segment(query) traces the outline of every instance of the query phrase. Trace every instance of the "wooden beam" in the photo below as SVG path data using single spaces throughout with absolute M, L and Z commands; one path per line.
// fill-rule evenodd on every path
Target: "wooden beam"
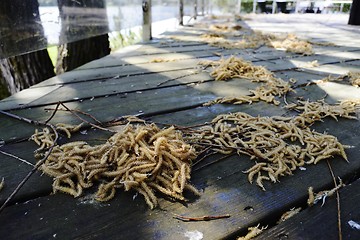
M 351 25 L 360 25 L 360 1 L 358 0 L 353 0 L 352 6 L 351 7 L 349 20 L 348 24 Z
M 240 15 L 241 11 L 241 6 L 242 2 L 243 1 L 239 0 L 237 2 L 237 13 L 239 13 Z
M 152 24 L 151 15 L 151 0 L 144 0 L 142 1 L 143 17 L 143 22 L 142 39 L 143 41 L 147 41 L 152 39 L 151 28 L 151 22 Z
M 202 0 L 201 3 L 201 11 L 203 17 L 205 14 L 205 0 Z
M 183 25 L 183 19 L 184 11 L 184 7 L 183 0 L 179 0 L 179 25 Z
M 194 0 L 194 16 L 193 17 L 195 21 L 197 18 L 197 0 Z

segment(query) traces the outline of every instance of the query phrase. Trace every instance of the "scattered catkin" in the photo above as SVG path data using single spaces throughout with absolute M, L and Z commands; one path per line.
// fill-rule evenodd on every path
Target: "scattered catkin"
M 314 187 L 310 187 L 309 186 L 308 191 L 309 196 L 307 202 L 308 206 L 312 206 L 316 204 L 320 201 L 322 201 L 322 204 L 323 206 L 327 197 L 330 197 L 337 191 L 341 188 L 345 186 L 345 185 L 339 177 L 339 184 L 335 187 L 330 190 L 321 191 L 317 193 L 314 193 L 313 188 Z
M 273 117 L 254 117 L 245 113 L 237 112 L 238 113 L 223 114 L 218 116 L 212 120 L 212 125 L 203 127 L 200 129 L 199 133 L 193 133 L 189 140 L 195 144 L 199 148 L 206 146 L 211 146 L 213 151 L 225 154 L 229 154 L 236 153 L 240 155 L 248 155 L 255 162 L 254 166 L 243 172 L 248 174 L 248 180 L 251 184 L 254 180 L 261 189 L 266 190 L 262 181 L 278 182 L 280 177 L 292 175 L 295 170 L 307 164 L 316 164 L 320 161 L 331 158 L 337 155 L 347 160 L 347 157 L 343 146 L 334 136 L 317 132 L 302 124 L 305 121 L 300 121 L 301 117 L 296 118 L 275 116 Z
M 350 83 L 354 86 L 359 87 L 360 85 L 360 72 L 350 72 L 346 75 L 349 77 L 350 81 Z
M 238 31 L 242 29 L 242 26 L 240 25 L 221 24 L 213 24 L 211 25 L 210 25 L 209 29 L 213 31 L 227 32 L 232 31 Z
M 223 58 L 218 61 L 205 61 L 198 63 L 204 66 L 212 66 L 213 69 L 209 76 L 216 78 L 214 80 L 227 80 L 235 78 L 249 79 L 253 82 L 261 83 L 261 85 L 255 89 L 250 91 L 252 95 L 248 96 L 228 97 L 218 98 L 209 102 L 205 103 L 205 105 L 212 105 L 218 103 L 228 103 L 239 104 L 263 101 L 277 105 L 281 104 L 275 97 L 279 97 L 290 91 L 294 91 L 289 84 L 281 79 L 274 77 L 273 73 L 262 66 L 256 66 L 249 62 L 234 56 L 232 56 L 226 59 Z
M 4 189 L 5 183 L 4 177 L 3 177 L 0 183 L 0 191 L 2 191 L 3 187 Z
M 168 62 L 177 61 L 175 59 L 171 59 L 159 58 L 154 58 L 149 61 L 151 63 L 157 63 Z
M 263 45 L 267 45 L 270 39 L 273 39 L 274 37 L 273 35 L 263 34 L 259 32 L 251 32 L 249 33 L 245 33 L 235 38 L 229 39 L 225 39 L 225 37 L 209 37 L 202 39 L 202 40 L 206 42 L 211 46 L 213 46 L 225 49 L 244 49 L 251 48 L 253 49 L 261 47 Z
M 122 188 L 126 191 L 133 189 L 143 195 L 150 208 L 156 207 L 158 203 L 155 193 L 161 193 L 177 200 L 185 200 L 183 193 L 185 189 L 198 193 L 196 189 L 189 184 L 192 160 L 196 157 L 194 149 L 188 144 L 183 141 L 181 132 L 177 131 L 172 127 L 165 129 L 158 128 L 155 124 L 146 125 L 138 125 L 128 124 L 124 129 L 110 137 L 104 144 L 92 146 L 83 141 L 71 142 L 61 145 L 56 145 L 44 164 L 39 169 L 54 179 L 53 186 L 54 192 L 59 191 L 78 197 L 82 195 L 83 190 L 97 186 L 97 190 L 95 199 L 99 201 L 108 201 L 114 197 L 117 189 Z M 40 146 L 46 141 L 53 139 L 52 133 L 46 128 L 41 131 L 37 130 L 31 138 Z
M 360 72 L 349 72 L 346 74 L 335 77 L 330 75 L 320 80 L 314 81 L 317 84 L 327 82 L 345 81 L 347 81 L 352 85 L 356 87 L 359 87 L 360 85 Z
M 202 62 L 198 63 L 202 65 L 207 65 L 211 64 L 214 69 L 210 74 L 210 76 L 215 78 L 215 80 L 226 80 L 238 77 L 243 77 L 261 79 L 265 79 L 272 78 L 273 74 L 265 68 L 261 66 L 255 66 L 250 62 L 246 61 L 241 58 L 238 58 L 234 56 L 230 56 L 228 59 L 223 58 L 218 61 L 206 62 L 204 63 Z
M 282 215 L 277 223 L 279 224 L 280 223 L 285 221 L 299 213 L 302 210 L 301 207 L 297 208 L 293 208 L 283 214 Z
M 248 230 L 249 232 L 245 235 L 246 236 L 240 237 L 236 240 L 248 240 L 252 239 L 262 233 L 267 227 L 263 227 L 259 228 L 260 224 L 256 225 L 258 226 L 253 227 L 249 227 Z
M 297 35 L 292 34 L 288 34 L 286 38 L 280 40 L 278 39 L 270 41 L 270 45 L 274 47 L 275 48 L 281 49 L 285 49 L 287 52 L 291 52 L 306 55 L 312 55 L 314 54 L 313 50 L 312 45 L 310 42 L 298 39 Z
M 309 125 L 326 117 L 332 117 L 337 121 L 339 117 L 351 119 L 357 119 L 356 114 L 357 102 L 349 100 L 343 101 L 338 104 L 331 105 L 326 103 L 324 100 L 319 100 L 314 102 L 308 101 L 297 101 L 297 103 L 289 104 L 284 108 L 300 111 L 299 116 L 295 117 L 294 121 L 296 121 L 300 124 L 304 124 Z

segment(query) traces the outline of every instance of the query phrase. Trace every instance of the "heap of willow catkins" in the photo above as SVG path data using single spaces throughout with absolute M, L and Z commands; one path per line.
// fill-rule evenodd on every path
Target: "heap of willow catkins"
M 198 194 L 197 190 L 189 183 L 192 160 L 196 157 L 194 149 L 188 144 L 183 141 L 182 133 L 172 128 L 160 129 L 155 124 L 145 125 L 135 125 L 129 124 L 121 131 L 113 135 L 103 144 L 92 146 L 84 141 L 71 142 L 61 145 L 56 145 L 53 150 L 40 169 L 46 174 L 53 177 L 53 190 L 67 193 L 75 197 L 83 195 L 83 190 L 93 187 L 97 188 L 95 199 L 99 201 L 107 201 L 113 198 L 118 188 L 127 191 L 132 189 L 143 195 L 150 208 L 154 208 L 159 203 L 155 194 L 157 192 L 178 200 L 185 200 L 183 193 L 186 189 Z M 53 137 L 49 129 L 46 128 L 35 133 L 31 138 L 41 146 L 45 140 L 47 145 L 51 144 Z

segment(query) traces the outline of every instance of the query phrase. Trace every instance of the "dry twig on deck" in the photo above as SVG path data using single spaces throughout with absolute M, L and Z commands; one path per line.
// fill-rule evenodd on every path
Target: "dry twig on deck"
M 335 188 L 337 189 L 336 192 L 337 208 L 337 212 L 338 230 L 338 234 L 339 240 L 342 240 L 342 233 L 341 216 L 340 199 L 340 195 L 338 190 L 339 188 L 339 186 L 336 181 L 334 173 L 331 166 L 330 162 L 327 159 L 327 164 L 333 180 Z M 342 184 L 342 183 L 340 178 L 339 177 L 340 185 Z
M 57 143 L 58 137 L 58 133 L 54 125 L 48 123 L 55 114 L 56 111 L 59 105 L 60 104 L 58 104 L 55 109 L 55 110 L 49 118 L 44 122 L 35 121 L 33 120 L 18 116 L 14 114 L 10 113 L 0 110 L 0 113 L 9 117 L 32 124 L 38 126 L 42 126 L 40 125 L 47 126 L 52 131 L 54 135 L 53 140 L 53 144 L 49 145 L 46 152 L 43 156 L 36 164 L 32 169 L 22 180 L 8 197 L 5 201 L 0 208 L 0 212 L 1 212 L 17 193 L 27 181 L 42 165 L 47 159 L 51 153 L 53 149 Z
M 176 214 L 175 213 L 174 218 L 185 222 L 200 221 L 207 221 L 220 219 L 229 218 L 230 216 L 230 214 L 222 215 L 217 215 L 213 216 L 209 215 L 210 216 L 195 217 L 191 217 L 181 216 Z
M 245 236 L 237 238 L 237 240 L 249 240 L 259 235 L 263 232 L 263 230 L 267 229 L 267 225 L 266 227 L 263 227 L 259 228 L 260 224 L 256 225 L 258 226 L 253 227 L 249 227 L 248 230 L 249 231 Z

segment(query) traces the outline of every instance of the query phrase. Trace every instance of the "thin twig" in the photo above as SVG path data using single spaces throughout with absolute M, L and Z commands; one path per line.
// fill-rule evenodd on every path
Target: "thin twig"
M 200 167 L 196 168 L 192 170 L 194 172 L 204 168 L 208 166 L 221 161 L 234 155 L 236 154 L 234 153 L 230 154 L 229 154 L 219 158 L 214 161 L 208 163 Z
M 341 218 L 340 200 L 339 192 L 340 191 L 336 190 L 337 207 L 338 217 L 338 234 L 339 240 L 342 240 L 342 235 Z M 335 188 L 339 187 L 337 185 L 337 184 L 334 173 L 330 164 L 329 160 L 327 160 L 327 163 L 332 177 L 334 182 Z
M 201 72 L 194 72 L 192 73 L 186 74 L 178 77 L 166 80 L 157 84 L 157 86 L 160 86 L 171 81 L 173 81 L 186 77 L 198 74 Z
M 71 112 L 71 111 L 79 113 L 88 117 L 92 119 L 98 123 L 98 124 L 102 125 L 102 122 L 97 119 L 92 115 L 88 113 L 75 109 L 73 109 L 69 112 Z M 57 109 L 57 111 L 70 111 L 67 109 Z M 55 109 L 49 108 L 45 108 L 45 110 L 53 110 Z M 63 105 L 63 103 L 60 104 Z
M 206 154 L 205 153 L 211 149 L 210 145 L 209 147 L 204 148 L 204 149 L 197 153 L 197 155 L 198 157 L 204 154 L 205 155 L 199 159 L 196 160 L 198 161 L 193 162 L 191 166 L 193 167 L 203 160 L 204 159 L 217 153 L 215 152 L 214 152 Z
M 41 122 L 25 118 L 8 112 L 6 112 L 2 110 L 0 110 L 0 113 L 7 116 L 18 120 L 23 121 L 30 124 L 37 125 L 37 126 L 40 125 L 46 125 L 45 123 L 41 123 Z
M 174 124 L 170 124 L 158 122 L 151 121 L 147 121 L 145 122 L 153 123 L 157 125 L 169 126 L 173 126 L 177 129 L 181 130 L 185 130 L 195 132 L 202 132 L 200 131 L 195 129 L 191 129 L 194 128 L 200 127 L 204 126 L 209 125 L 212 123 L 207 123 L 207 122 L 199 124 L 187 126 L 182 126 Z
M 189 144 L 196 144 L 205 146 L 209 146 L 214 147 L 223 148 L 223 146 L 221 145 L 213 144 L 209 143 L 193 142 L 189 142 Z M 244 147 L 238 147 L 230 146 L 226 146 L 226 148 L 228 148 L 236 150 L 244 150 L 242 151 L 250 150 Z
M 60 105 L 60 102 L 58 102 L 50 117 L 45 121 L 45 124 L 49 123 L 53 117 L 54 117 L 56 113 L 59 109 L 58 109 Z
M 104 131 L 113 132 L 115 132 L 111 130 L 106 128 L 104 128 L 102 127 L 92 123 L 86 120 L 80 116 L 74 111 L 68 108 L 65 104 L 61 103 L 60 102 L 61 106 L 62 106 L 71 113 L 79 119 L 84 122 L 92 126 L 93 127 Z
M 230 214 L 214 216 L 209 216 L 195 217 L 191 217 L 181 216 L 176 214 L 175 213 L 174 218 L 185 222 L 196 221 L 207 221 L 219 219 L 228 218 L 230 217 Z
M 196 166 L 198 164 L 206 158 L 211 156 L 217 154 L 216 152 L 212 152 L 212 153 L 207 154 L 202 157 L 196 161 L 192 164 L 192 167 Z M 206 148 L 206 152 L 208 149 L 210 148 Z
M 46 123 L 48 124 L 44 124 L 52 129 L 55 135 L 54 142 L 47 152 L 46 153 L 44 157 L 39 161 L 37 163 L 33 168 L 23 179 L 9 196 L 2 205 L 0 209 L 0 214 L 6 206 L 12 199 L 27 181 L 48 158 L 52 151 L 55 146 L 58 139 L 58 134 L 55 127 L 53 125 Z
M 0 149 L 0 153 L 7 156 L 11 157 L 20 161 L 29 165 L 33 167 L 35 167 L 35 165 L 31 163 L 26 160 L 12 154 L 5 152 L 1 150 Z
M 54 141 L 52 145 L 51 145 L 43 158 L 34 165 L 32 169 L 23 179 L 17 186 L 14 190 L 8 197 L 5 201 L 0 208 L 0 214 L 3 210 L 12 199 L 18 192 L 27 181 L 36 171 L 47 159 L 51 153 L 54 147 L 56 146 L 58 138 L 58 133 L 54 125 L 50 124 L 46 122 L 42 122 L 33 120 L 23 117 L 7 112 L 0 110 L 0 113 L 15 119 L 26 122 L 27 123 L 39 126 L 39 125 L 43 125 L 47 126 L 51 128 L 55 135 Z M 55 114 L 54 112 L 49 119 L 46 121 L 50 121 L 50 120 Z

